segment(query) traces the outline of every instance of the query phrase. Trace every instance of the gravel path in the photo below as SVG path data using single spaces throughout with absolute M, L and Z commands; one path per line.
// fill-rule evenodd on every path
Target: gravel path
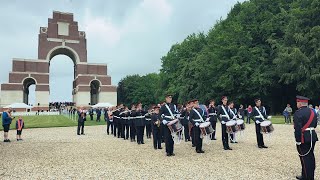
M 224 151 L 222 147 L 220 125 L 218 127 L 217 141 L 211 141 L 210 145 L 203 144 L 204 154 L 197 154 L 188 141 L 175 146 L 175 157 L 165 157 L 165 150 L 154 150 L 150 139 L 145 139 L 146 144 L 138 145 L 127 140 L 119 139 L 105 133 L 105 126 L 97 126 L 85 127 L 86 136 L 76 136 L 76 127 L 51 128 L 39 129 L 27 129 L 23 131 L 24 141 L 7 143 L 0 142 L 0 179 L 256 179 L 294 179 L 301 171 L 299 159 L 295 147 L 293 135 L 293 127 L 288 125 L 274 125 L 275 130 L 270 139 L 265 136 L 265 144 L 270 147 L 266 149 L 257 149 L 254 125 L 250 124 L 244 134 L 238 139 L 239 143 L 230 145 L 233 151 Z M 320 179 L 320 150 L 318 142 L 315 151 L 317 166 L 315 179 Z M 11 140 L 15 139 L 15 131 L 10 131 Z

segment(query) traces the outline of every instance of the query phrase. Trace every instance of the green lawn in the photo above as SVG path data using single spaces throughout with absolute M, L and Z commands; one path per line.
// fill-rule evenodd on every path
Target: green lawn
M 25 128 L 40 128 L 59 127 L 64 127 L 77 126 L 77 121 L 72 120 L 62 115 L 55 115 L 51 116 L 26 116 L 22 118 L 25 122 Z M 100 122 L 96 122 L 96 116 L 94 116 L 94 120 L 92 121 L 90 120 L 90 116 L 87 116 L 87 120 L 85 123 L 86 126 L 103 125 L 105 125 L 104 117 L 102 114 Z M 284 124 L 284 120 L 283 116 L 273 116 L 271 120 L 273 124 Z M 15 129 L 15 121 L 14 119 L 11 125 L 11 129 Z M 0 130 L 4 130 L 2 126 L 0 126 Z
M 64 127 L 77 126 L 77 121 L 72 120 L 62 115 L 54 115 L 50 116 L 26 116 L 22 117 L 25 122 L 25 128 L 40 128 L 59 127 Z M 90 120 L 90 116 L 87 116 L 87 120 L 85 123 L 86 126 L 100 125 L 104 125 L 105 123 L 103 116 L 102 114 L 101 119 L 101 121 L 100 122 L 96 122 L 96 117 L 94 117 L 94 121 L 92 121 Z M 15 123 L 17 118 L 15 119 L 14 119 L 11 125 L 10 129 L 15 129 Z M 1 125 L 0 130 L 3 130 L 3 128 Z

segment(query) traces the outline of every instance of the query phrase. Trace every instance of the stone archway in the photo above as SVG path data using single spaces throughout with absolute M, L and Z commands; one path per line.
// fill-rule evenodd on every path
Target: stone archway
M 30 77 L 26 78 L 23 81 L 23 103 L 28 104 L 29 104 L 29 87 L 32 85 L 36 85 L 36 80 L 34 78 Z
M 71 58 L 74 63 L 74 77 L 72 94 L 73 94 L 74 103 L 78 106 L 87 106 L 93 102 L 108 102 L 113 104 L 117 104 L 117 97 L 116 86 L 111 86 L 111 77 L 107 73 L 107 64 L 99 64 L 87 63 L 87 52 L 86 35 L 84 31 L 78 31 L 78 22 L 73 20 L 73 14 L 54 11 L 53 13 L 53 17 L 48 19 L 48 27 L 40 27 L 38 50 L 38 59 L 33 60 L 25 59 L 13 59 L 12 71 L 9 74 L 9 83 L 5 83 L 1 84 L 1 107 L 16 102 L 25 102 L 25 96 L 27 93 L 23 80 L 29 77 L 32 77 L 36 83 L 36 97 L 38 108 L 44 109 L 48 109 L 49 101 L 49 72 L 50 60 L 57 55 L 65 55 Z

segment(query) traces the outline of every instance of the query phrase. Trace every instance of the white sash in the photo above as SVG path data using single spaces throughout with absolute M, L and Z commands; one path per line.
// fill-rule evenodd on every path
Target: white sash
M 236 116 L 232 109 L 229 110 L 232 112 L 233 116 L 233 118 L 236 118 Z
M 230 116 L 229 115 L 226 111 L 226 110 L 222 104 L 221 106 L 224 112 L 228 119 L 229 120 L 230 120 Z
M 167 104 L 165 104 L 165 106 L 168 110 L 170 114 L 172 119 L 174 119 L 174 116 L 171 110 Z
M 202 117 L 199 112 L 195 109 L 192 110 L 197 113 L 197 114 L 200 118 L 200 119 L 203 123 L 204 121 Z
M 258 108 L 255 106 L 255 108 L 258 112 L 261 119 L 262 118 L 264 121 L 265 119 Z

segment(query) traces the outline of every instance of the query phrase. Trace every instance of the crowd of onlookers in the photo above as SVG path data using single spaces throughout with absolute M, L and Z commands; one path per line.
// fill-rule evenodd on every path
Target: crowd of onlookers
M 290 104 L 287 104 L 287 105 L 284 110 L 283 113 L 283 115 L 285 119 L 285 124 L 291 124 L 292 122 L 293 117 L 292 116 L 293 111 Z M 318 119 L 318 122 L 320 122 L 320 115 L 319 106 L 316 106 L 313 108 L 313 105 L 310 104 L 309 107 L 310 108 L 314 110 L 314 111 L 317 115 Z

